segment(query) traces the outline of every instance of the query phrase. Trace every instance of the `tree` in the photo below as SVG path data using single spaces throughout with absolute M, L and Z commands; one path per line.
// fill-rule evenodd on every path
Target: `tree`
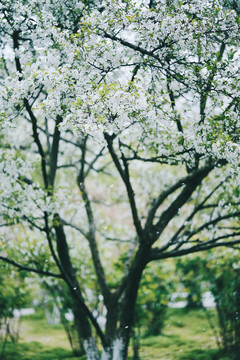
M 65 283 L 59 284 L 48 284 L 48 281 L 44 281 L 42 287 L 43 287 L 43 291 L 40 296 L 42 296 L 42 303 L 37 304 L 40 309 L 43 305 L 45 309 L 45 314 L 47 319 L 49 323 L 57 323 L 61 322 L 62 325 L 66 334 L 74 356 L 80 356 L 84 354 L 84 350 L 81 341 L 78 336 L 77 330 L 77 326 L 75 323 L 76 318 L 71 319 L 73 306 L 72 299 L 67 288 Z
M 201 256 L 191 255 L 177 264 L 182 274 L 181 281 L 189 288 L 190 292 L 197 296 L 195 298 L 201 300 L 203 291 L 210 291 L 214 299 L 216 305 L 217 321 L 217 326 L 213 323 L 210 313 L 205 309 L 209 324 L 214 332 L 218 346 L 230 359 L 238 359 L 240 354 L 239 343 L 239 326 L 240 328 L 239 314 L 240 310 L 239 305 L 240 284 L 239 275 L 239 251 L 234 249 L 229 249 L 223 254 L 219 251 L 210 251 L 207 256 Z M 195 278 L 195 283 L 189 280 Z M 199 305 L 196 302 L 192 305 Z
M 240 326 L 239 315 L 240 308 L 239 307 L 240 282 L 239 271 L 239 252 L 233 249 L 228 249 L 223 256 L 219 256 L 218 252 L 210 254 L 208 261 L 206 264 L 206 268 L 202 275 L 202 279 L 208 281 L 210 290 L 214 298 L 216 305 L 219 332 L 218 330 L 218 341 L 219 345 L 226 353 L 230 359 L 237 359 L 240 353 L 239 340 L 239 330 Z
M 202 291 L 203 293 L 202 285 L 203 277 L 204 279 L 203 272 L 205 275 L 205 268 L 207 261 L 201 257 L 195 255 L 190 257 L 180 258 L 176 264 L 177 272 L 180 276 L 181 282 L 184 286 L 185 290 L 187 293 L 187 306 L 186 304 L 187 309 L 193 309 L 202 308 L 203 304 L 202 303 Z
M 18 274 L 13 269 L 9 268 L 9 264 L 1 263 L 0 268 L 0 284 L 1 288 L 0 299 L 0 340 L 2 344 L 0 351 L 0 355 L 3 359 L 6 346 L 8 341 L 15 343 L 19 340 L 20 330 L 20 318 L 14 318 L 14 310 L 19 310 L 25 306 L 29 304 L 32 299 L 31 292 L 25 281 L 25 277 L 23 273 Z
M 161 334 L 163 329 L 166 316 L 167 305 L 170 301 L 171 297 L 171 293 L 175 290 L 173 283 L 174 278 L 171 267 L 168 267 L 168 271 L 164 271 L 156 265 L 154 269 L 146 269 L 141 280 L 140 287 L 138 295 L 135 312 L 136 312 L 135 319 L 135 326 L 137 325 L 140 333 L 140 327 L 144 325 L 144 336 L 156 336 Z
M 31 271 L 66 283 L 72 298 L 75 321 L 88 358 L 96 360 L 99 356 L 94 336 L 93 328 L 101 343 L 102 359 L 126 359 L 131 332 L 134 322 L 134 310 L 141 277 L 148 263 L 223 246 L 238 246 L 239 240 L 239 135 L 239 17 L 234 9 L 226 9 L 217 1 L 161 1 L 157 2 L 111 1 L 93 2 L 70 0 L 58 3 L 47 0 L 35 1 L 21 0 L 15 1 L 1 0 L 1 109 L 2 142 L 1 147 L 1 204 L 3 251 L 0 258 L 23 271 Z M 18 236 L 20 227 L 26 232 L 26 238 L 36 246 L 31 255 L 25 240 L 19 244 Z M 23 261 L 18 262 L 9 255 L 9 251 L 19 246 Z M 96 317 L 101 311 L 106 313 L 106 324 L 103 330 Z M 99 309 L 91 312 L 94 295 Z M 96 275 L 88 277 L 88 267 Z M 96 294 L 93 295 L 93 284 L 97 283 Z

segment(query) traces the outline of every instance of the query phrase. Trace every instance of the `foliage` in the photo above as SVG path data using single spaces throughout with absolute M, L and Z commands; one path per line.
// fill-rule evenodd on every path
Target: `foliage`
M 231 359 L 238 359 L 240 355 L 240 321 L 239 317 L 240 311 L 240 270 L 239 268 L 240 260 L 238 251 L 229 251 L 224 257 L 214 256 L 212 258 L 207 265 L 207 270 L 206 272 L 207 278 L 210 284 L 210 289 L 214 297 L 216 304 L 216 309 L 217 309 L 220 338 L 222 346 Z
M 71 347 L 74 355 L 77 356 L 83 355 L 84 352 L 82 343 L 78 336 L 77 329 L 74 316 L 72 311 L 73 307 L 72 299 L 69 293 L 68 289 L 65 284 L 58 283 L 51 286 L 45 281 L 43 284 L 43 288 L 46 292 L 45 307 L 47 306 L 49 312 L 52 317 L 56 316 L 55 310 L 57 309 L 59 313 L 61 323 L 66 333 Z M 73 320 L 68 320 L 67 317 L 68 313 L 73 316 Z
M 204 289 L 202 289 L 203 285 L 203 274 L 205 270 L 206 263 L 202 257 L 198 256 L 189 256 L 183 259 L 179 259 L 176 263 L 176 270 L 179 275 L 181 282 L 184 286 L 184 289 L 187 293 L 187 308 L 191 309 L 196 308 L 202 308 L 202 293 Z
M 239 306 L 240 283 L 239 264 L 239 251 L 229 249 L 224 255 L 220 254 L 217 252 L 212 252 L 206 257 L 192 256 L 178 262 L 178 267 L 183 276 L 182 280 L 185 285 L 186 283 L 190 294 L 197 290 L 197 295 L 199 299 L 201 299 L 203 291 L 210 290 L 214 298 L 216 305 L 217 318 L 216 327 L 212 321 L 211 316 L 209 318 L 212 324 L 219 347 L 224 349 L 229 358 L 238 359 L 240 353 L 239 344 L 240 324 L 239 315 L 240 311 Z
M 0 0 L 0 38 L 1 54 L 0 113 L 1 117 L 0 182 L 2 233 L 0 259 L 24 271 L 30 271 L 49 278 L 50 287 L 60 280 L 65 282 L 71 297 L 78 335 L 83 342 L 88 359 L 99 359 L 95 335 L 101 340 L 103 358 L 126 359 L 134 320 L 134 310 L 142 276 L 148 263 L 222 246 L 239 245 L 239 229 L 237 224 L 240 213 L 239 196 L 240 131 L 239 116 L 239 15 L 237 9 L 227 8 L 219 0 L 165 1 L 90 1 L 68 0 L 64 2 L 17 0 Z M 98 314 L 104 314 L 106 321 L 104 330 L 100 325 Z
M 171 273 L 171 268 L 170 266 L 167 273 L 166 269 L 165 271 L 158 267 L 152 267 L 145 270 L 144 274 L 142 278 L 137 300 L 135 314 L 135 326 L 144 329 L 144 336 L 156 336 L 161 334 L 163 329 L 166 318 L 167 312 L 167 306 L 170 300 L 171 293 L 174 289 L 174 285 L 173 283 L 174 279 Z
M 29 288 L 26 283 L 26 278 L 24 274 L 18 273 L 10 268 L 7 264 L 1 263 L 0 266 L 0 339 L 2 343 L 2 347 L 0 351 L 0 356 L 4 356 L 5 347 L 7 341 L 11 341 L 16 344 L 19 339 L 20 331 L 20 322 L 19 318 L 14 318 L 14 310 L 18 310 L 30 304 L 31 298 L 31 293 Z

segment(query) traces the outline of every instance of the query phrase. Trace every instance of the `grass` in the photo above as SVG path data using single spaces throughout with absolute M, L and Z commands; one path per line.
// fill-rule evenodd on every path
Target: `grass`
M 49 346 L 42 344 L 38 342 L 30 342 L 28 343 L 24 343 L 14 344 L 8 343 L 5 353 L 4 360 L 61 360 L 79 360 L 79 358 L 72 356 L 72 351 L 61 348 L 53 348 Z
M 212 360 L 219 359 L 223 360 L 224 358 L 220 356 L 213 333 L 207 320 L 205 311 L 201 310 L 196 311 L 187 311 L 184 309 L 169 309 L 168 316 L 162 336 L 149 337 L 141 340 L 141 360 Z M 213 313 L 210 316 L 215 317 Z
M 187 311 L 184 309 L 169 309 L 166 324 L 162 335 L 149 337 L 141 339 L 141 347 L 140 354 L 141 360 L 229 360 L 229 358 L 221 356 L 217 348 L 213 333 L 207 321 L 205 312 L 201 310 Z M 85 356 L 81 358 L 73 356 L 65 333 L 61 325 L 49 325 L 42 315 L 37 314 L 24 317 L 22 322 L 21 331 L 21 338 L 18 344 L 7 343 L 4 360 L 84 360 Z M 130 347 L 130 360 L 132 351 Z
M 37 318 L 37 319 L 31 316 L 26 316 L 22 323 L 21 328 L 21 342 L 38 342 L 42 344 L 47 345 L 51 347 L 60 347 L 70 351 L 70 345 L 65 332 L 61 324 L 57 325 L 49 325 L 44 317 L 40 318 L 42 319 Z

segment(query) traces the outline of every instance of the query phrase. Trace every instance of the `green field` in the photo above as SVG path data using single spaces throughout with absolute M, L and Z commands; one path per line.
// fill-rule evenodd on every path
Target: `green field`
M 213 332 L 206 317 L 206 313 L 201 310 L 187 311 L 184 309 L 168 309 L 168 315 L 163 333 L 161 336 L 142 338 L 140 354 L 141 360 L 228 360 L 229 358 L 219 354 Z M 21 337 L 18 344 L 7 343 L 5 355 L 1 360 L 77 360 L 81 359 L 73 356 L 64 331 L 61 325 L 49 325 L 46 320 L 35 315 L 23 317 L 21 328 Z M 212 320 L 216 323 L 215 314 L 211 313 Z M 132 348 L 130 346 L 130 352 L 129 359 L 131 359 Z M 82 356 L 81 360 L 85 359 Z

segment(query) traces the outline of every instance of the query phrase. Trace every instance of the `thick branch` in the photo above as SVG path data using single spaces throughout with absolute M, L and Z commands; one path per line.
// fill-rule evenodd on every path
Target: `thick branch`
M 186 249 L 179 250 L 163 253 L 156 248 L 152 250 L 150 254 L 147 262 L 150 262 L 156 260 L 171 258 L 185 255 L 210 249 L 223 246 L 230 247 L 240 244 L 240 239 L 236 240 L 228 241 L 214 243 L 205 245 L 205 243 L 196 245 L 188 248 Z
M 55 177 L 57 169 L 57 164 L 59 149 L 60 136 L 59 125 L 62 121 L 62 117 L 58 115 L 57 115 L 54 133 L 52 143 L 51 151 L 50 155 L 49 174 L 49 185 L 53 188 L 55 180 Z
M 162 251 L 167 249 L 168 248 L 176 241 L 178 237 L 181 233 L 186 227 L 186 224 L 189 224 L 190 222 L 197 213 L 203 209 L 204 209 L 207 207 L 214 207 L 216 206 L 211 204 L 208 206 L 209 205 L 204 206 L 204 204 L 208 201 L 218 188 L 220 188 L 224 182 L 225 181 L 221 181 L 199 204 L 195 207 L 191 214 L 187 217 L 182 226 L 180 226 L 178 230 L 176 232 L 172 237 L 168 243 L 163 247 L 162 246 Z M 224 180 L 226 181 L 228 177 Z
M 19 48 L 19 31 L 14 31 L 12 36 L 13 38 L 13 43 L 14 51 L 17 51 Z M 19 56 L 15 55 L 15 62 L 16 68 L 19 73 L 22 73 L 22 70 L 20 61 Z
M 199 227 L 195 229 L 191 232 L 188 233 L 188 237 L 187 240 L 188 240 L 193 236 L 199 233 L 203 230 L 211 226 L 215 225 L 219 222 L 223 220 L 230 219 L 230 218 L 239 217 L 240 215 L 240 211 L 236 211 L 236 212 L 220 216 L 217 217 L 205 223 Z
M 194 187 L 188 195 L 187 194 L 196 181 L 196 180 L 200 180 L 201 176 L 205 177 L 213 167 L 205 167 L 191 173 L 185 177 L 179 180 L 173 185 L 164 191 L 160 193 L 160 195 L 154 201 L 149 211 L 147 218 L 145 227 L 145 231 L 149 231 L 152 227 L 156 212 L 162 203 L 173 193 L 182 186 L 186 185 L 182 192 L 179 196 L 183 197 L 180 203 L 180 198 L 178 197 L 172 205 L 174 206 L 168 208 L 162 215 L 157 225 L 155 226 L 159 227 L 161 219 L 168 214 L 165 212 L 168 211 L 169 217 L 171 209 L 176 211 L 176 204 L 179 204 L 178 210 L 181 202 L 185 200 L 184 204 L 195 189 L 200 183 L 196 183 Z
M 68 285 L 70 290 L 72 294 L 77 300 L 83 312 L 86 316 L 87 318 L 82 317 L 82 325 L 83 331 L 90 334 L 91 330 L 90 330 L 88 321 L 87 320 L 88 317 L 95 328 L 97 333 L 101 340 L 103 345 L 106 346 L 106 340 L 102 331 L 100 328 L 98 323 L 89 309 L 85 303 L 81 293 L 79 284 L 75 275 L 75 272 L 72 265 L 69 253 L 68 246 L 62 224 L 58 214 L 54 214 L 54 223 L 55 223 L 54 227 L 56 234 L 57 245 L 57 249 L 60 261 L 59 265 L 64 279 Z
M 39 137 L 37 129 L 37 120 L 34 114 L 33 113 L 28 101 L 25 97 L 24 99 L 24 104 L 27 111 L 30 117 L 32 125 L 33 137 L 36 144 L 38 148 L 38 151 L 41 157 L 41 165 L 43 177 L 45 188 L 48 188 L 48 179 L 46 167 L 46 160 L 44 151 L 41 143 Z
M 82 149 L 81 168 L 78 177 L 77 182 L 82 195 L 88 220 L 89 227 L 89 231 L 86 237 L 88 240 L 90 248 L 95 269 L 99 284 L 101 288 L 106 304 L 109 300 L 111 294 L 107 284 L 104 270 L 100 258 L 96 240 L 96 229 L 94 217 L 91 205 L 91 203 L 86 190 L 84 181 L 85 179 L 84 167 L 85 163 L 86 147 L 86 143 L 87 139 L 86 137 L 81 147 Z
M 213 165 L 207 165 L 202 168 L 191 173 L 186 179 L 186 185 L 179 195 L 165 211 L 161 215 L 157 224 L 153 226 L 153 242 L 158 238 L 165 228 L 170 221 L 176 215 L 179 210 L 189 199 L 196 188 L 200 185 L 202 181 L 209 173 L 213 169 Z
M 139 219 L 137 208 L 135 200 L 135 195 L 131 184 L 129 170 L 128 163 L 123 154 L 122 153 L 122 158 L 124 166 L 125 172 L 125 183 L 127 191 L 130 204 L 132 213 L 133 220 L 139 239 L 141 239 L 143 231 L 142 228 L 141 223 Z
M 175 111 L 175 99 L 173 91 L 171 87 L 171 79 L 169 75 L 167 75 L 167 88 L 169 96 L 171 103 L 172 110 Z M 177 128 L 179 132 L 183 133 L 183 128 L 181 123 L 180 116 L 176 114 L 176 118 Z

